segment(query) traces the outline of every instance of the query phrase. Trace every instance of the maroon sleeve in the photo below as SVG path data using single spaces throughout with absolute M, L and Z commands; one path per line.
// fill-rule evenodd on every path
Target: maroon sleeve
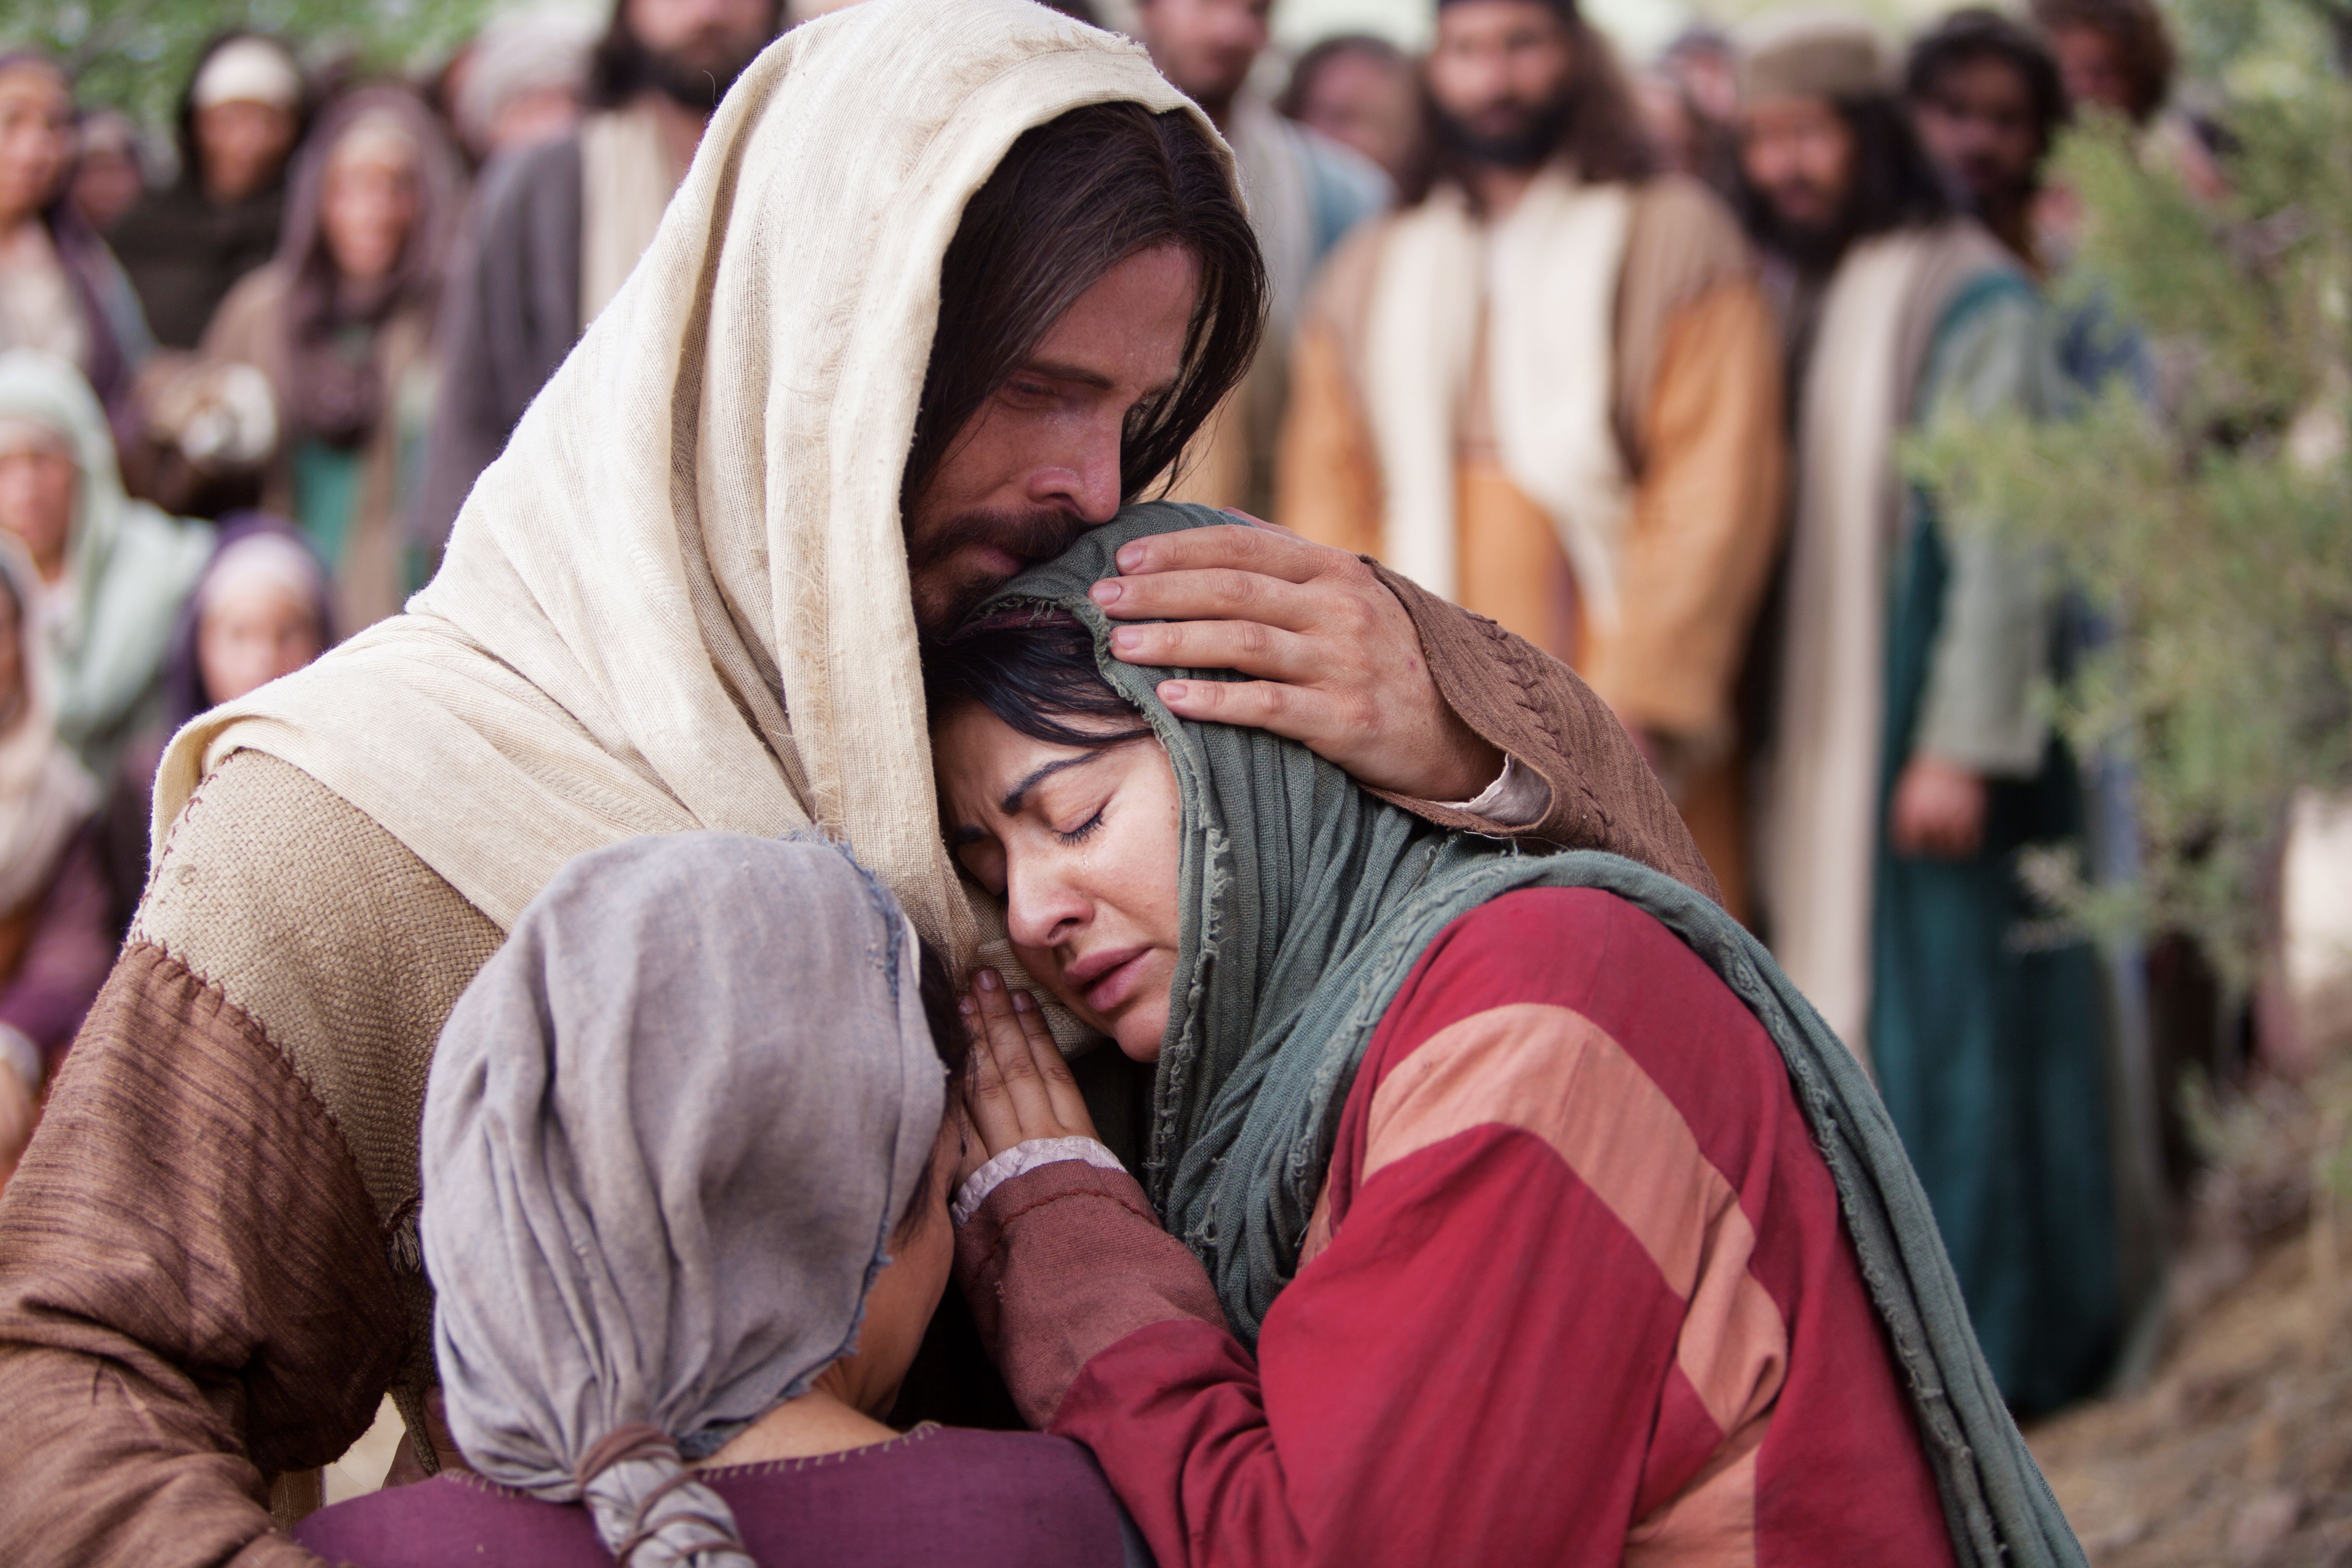
M 1254 1361 L 1230 1335 L 1205 1322 L 1173 1320 L 1131 1333 L 1087 1363 L 1048 1427 L 1091 1447 L 1162 1564 L 1420 1564 L 1440 1562 L 1614 1563 L 1622 1559 L 1643 1465 L 1645 1435 L 1675 1342 L 1678 1311 L 1630 1236 L 1538 1142 L 1516 1131 L 1484 1129 L 1406 1158 L 1366 1183 L 1343 1230 L 1274 1304 Z M 1540 1486 L 1511 1455 L 1542 1455 Z
M 54 1073 L 108 976 L 117 953 L 110 887 L 103 869 L 94 831 L 87 827 L 69 843 L 40 909 L 34 931 L 16 973 L 0 992 L 0 1023 L 17 1028 L 42 1050 L 49 1072 Z

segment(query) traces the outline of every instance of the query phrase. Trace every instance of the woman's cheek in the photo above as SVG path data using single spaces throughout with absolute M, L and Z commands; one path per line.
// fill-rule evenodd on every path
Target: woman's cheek
M 1067 1009 L 1100 1033 L 1114 1034 L 1112 1024 L 1085 1005 L 1073 989 L 1064 982 L 1058 962 L 1052 950 L 1031 948 L 1015 943 L 1012 945 L 1014 955 L 1031 979 Z

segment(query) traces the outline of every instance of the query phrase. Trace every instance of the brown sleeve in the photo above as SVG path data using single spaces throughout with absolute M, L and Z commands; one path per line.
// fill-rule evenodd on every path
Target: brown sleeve
M 0 1204 L 0 1538 L 15 1568 L 99 1564 L 296 1564 L 314 1560 L 269 1528 L 268 1477 L 330 1463 L 367 1428 L 406 1338 L 373 1208 L 337 1129 L 286 1060 L 245 1015 L 152 943 L 134 942 L 117 965 L 65 1066 L 38 1131 Z
M 958 1233 L 955 1269 L 980 1332 L 1024 1420 L 1042 1430 L 1083 1367 L 1097 1354 L 1140 1328 L 1160 1321 L 1191 1318 L 1227 1327 L 1200 1260 L 1161 1227 L 1139 1184 L 1130 1176 L 1075 1160 L 1038 1167 L 999 1184 Z
M 1381 542 L 1381 477 L 1334 329 L 1311 321 L 1299 334 L 1293 352 L 1291 393 L 1281 436 L 1274 521 L 1314 542 L 1360 554 L 1378 554 Z
M 1643 425 L 1643 458 L 1623 547 L 1618 630 L 1599 643 L 1590 684 L 1630 723 L 1703 744 L 1723 734 L 1729 723 L 1732 686 L 1783 522 L 1784 458 L 1780 351 L 1772 318 L 1758 286 L 1743 278 L 1724 282 L 1676 311 L 1667 327 Z
M 1720 902 L 1719 887 L 1680 816 L 1613 711 L 1569 668 L 1485 617 L 1453 605 L 1368 558 L 1367 562 L 1412 616 L 1439 694 L 1478 736 L 1541 775 L 1550 791 L 1549 809 L 1537 824 L 1510 830 L 1436 804 L 1379 791 L 1383 798 L 1439 825 L 1468 831 L 1542 840 L 1570 848 L 1603 850 L 1648 865 Z

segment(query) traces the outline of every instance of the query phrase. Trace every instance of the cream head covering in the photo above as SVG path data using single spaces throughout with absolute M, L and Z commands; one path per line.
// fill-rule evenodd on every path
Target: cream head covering
M 299 107 L 304 90 L 299 68 L 289 50 L 274 41 L 257 35 L 236 37 L 213 51 L 199 71 L 191 89 L 191 104 L 199 110 L 232 101 L 253 101 L 289 110 Z
M 850 1351 L 890 1236 L 921 1187 L 944 1112 L 946 1070 L 925 1024 L 914 933 L 888 892 L 827 843 L 695 833 L 639 838 L 581 857 L 553 879 L 458 1000 L 437 1045 L 423 1113 L 423 1249 L 436 1289 L 436 1352 L 454 1436 L 478 1471 L 550 1501 L 584 1500 L 603 1539 L 630 1568 L 751 1568 L 726 1503 L 683 1471 Z
M 157 779 L 156 846 L 200 779 L 238 747 L 267 751 L 302 770 L 375 820 L 502 928 L 572 856 L 633 835 L 715 827 L 770 837 L 814 822 L 846 841 L 961 964 L 981 936 L 938 832 L 898 496 L 939 309 L 941 260 L 966 204 L 1023 132 L 1084 105 L 1122 100 L 1198 114 L 1133 44 L 1023 0 L 874 0 L 788 33 L 761 54 L 722 102 L 646 256 L 534 403 L 461 510 L 442 571 L 400 616 L 365 631 L 305 671 L 194 721 L 173 741 Z
M 1742 36 L 1741 96 L 1746 103 L 1776 98 L 1850 99 L 1893 91 L 1895 85 L 1893 66 L 1878 28 L 1861 15 L 1833 10 L 1810 10 L 1768 17 Z

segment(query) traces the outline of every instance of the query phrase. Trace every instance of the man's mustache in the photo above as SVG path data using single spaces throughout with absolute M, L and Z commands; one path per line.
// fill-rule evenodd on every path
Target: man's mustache
M 918 570 L 950 557 L 968 546 L 980 545 L 999 549 L 1027 563 L 1057 557 L 1094 525 L 1074 513 L 1056 508 L 1034 508 L 1015 511 L 998 509 L 975 509 L 954 515 L 921 539 L 910 542 L 910 566 Z

